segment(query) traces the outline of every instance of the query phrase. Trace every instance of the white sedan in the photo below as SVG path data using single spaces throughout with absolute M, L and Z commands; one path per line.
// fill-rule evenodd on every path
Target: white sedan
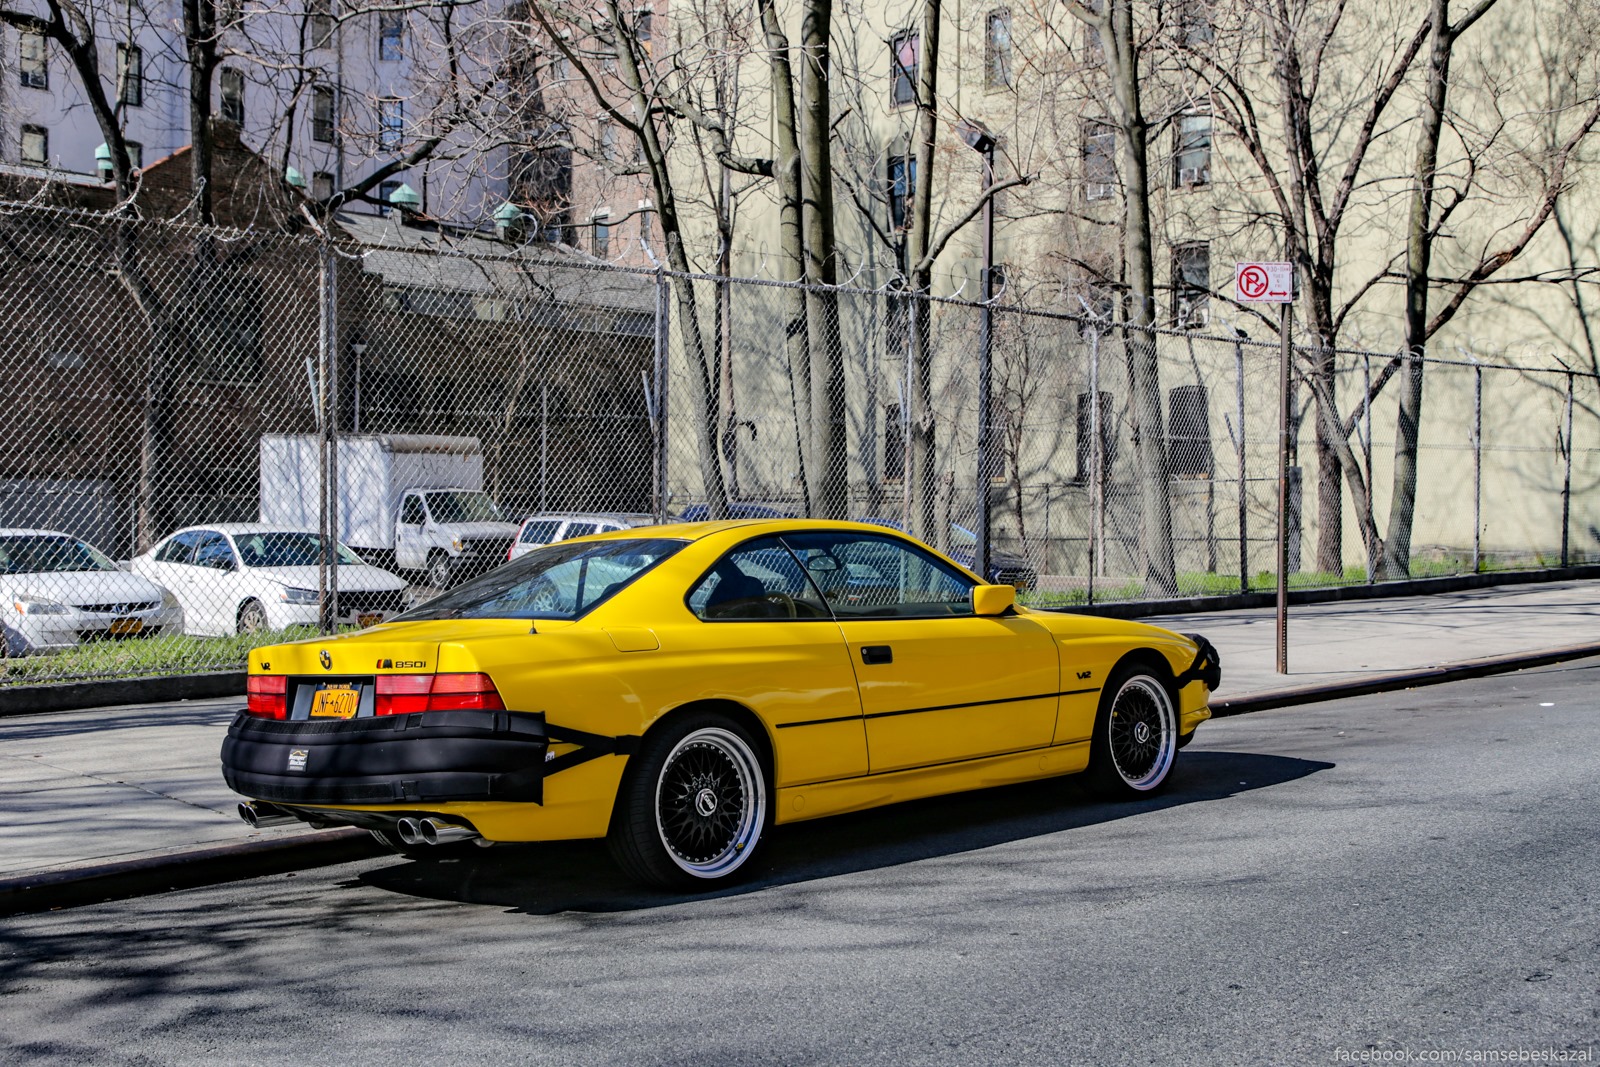
M 131 562 L 133 570 L 168 588 L 183 607 L 187 634 L 222 635 L 282 629 L 294 625 L 318 624 L 318 567 L 322 542 L 317 532 L 258 523 L 238 523 L 186 528 L 171 535 Z M 406 582 L 394 574 L 364 562 L 342 544 L 337 544 L 338 623 L 372 626 L 400 612 L 406 605 Z
M 80 539 L 56 531 L 0 528 L 0 615 L 4 652 L 18 654 L 67 648 L 89 639 L 153 636 L 166 630 L 181 631 L 184 619 L 176 601 L 150 580 L 121 570 L 100 551 Z

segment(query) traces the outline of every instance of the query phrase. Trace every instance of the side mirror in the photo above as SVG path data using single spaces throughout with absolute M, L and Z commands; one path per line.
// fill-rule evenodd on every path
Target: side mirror
M 972 602 L 975 615 L 989 617 L 1003 615 L 1015 606 L 1015 587 L 1011 585 L 977 585 L 972 588 Z

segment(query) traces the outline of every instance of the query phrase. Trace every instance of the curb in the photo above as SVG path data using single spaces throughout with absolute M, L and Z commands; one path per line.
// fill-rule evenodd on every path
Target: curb
M 1527 653 L 1519 653 L 1373 676 L 1366 678 L 1296 688 L 1245 696 L 1230 700 L 1212 702 L 1213 717 L 1225 717 L 1334 699 L 1407 689 L 1510 672 L 1571 660 L 1600 656 L 1600 644 L 1588 643 Z
M 32 714 L 113 706 L 168 702 L 182 700 L 244 695 L 246 674 L 243 670 L 226 672 L 19 686 L 0 686 L 0 718 Z
M 354 861 L 383 854 L 384 850 L 366 830 L 338 829 L 295 838 L 240 843 L 140 859 L 0 879 L 0 917 L 68 908 Z
M 0 880 L 0 917 L 80 906 L 354 861 L 384 854 L 385 850 L 364 830 L 342 829 L 282 840 L 244 843 Z M 1245 696 L 1212 704 L 1213 716 L 1220 718 L 1359 695 L 1365 695 L 1481 677 L 1600 655 L 1600 644 L 1590 643 L 1482 659 L 1348 681 Z

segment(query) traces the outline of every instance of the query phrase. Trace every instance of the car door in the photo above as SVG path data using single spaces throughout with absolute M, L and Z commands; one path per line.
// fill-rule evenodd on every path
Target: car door
M 396 524 L 395 546 L 396 566 L 402 569 L 420 569 L 427 565 L 427 544 L 424 531 L 428 519 L 421 493 L 406 493 L 402 501 Z
M 691 650 L 685 661 L 720 698 L 736 700 L 756 710 L 774 729 L 777 787 L 863 775 L 868 769 L 866 741 L 856 681 L 839 627 L 791 554 L 774 537 L 747 541 L 724 556 L 691 587 L 686 603 L 701 624 L 675 637 L 674 643 Z
M 191 582 L 195 569 L 192 565 L 194 550 L 202 532 L 190 530 L 174 534 L 153 550 L 146 565 L 145 575 L 167 590 L 178 602 L 184 613 L 184 631 L 188 633 L 201 632 L 202 626 L 197 614 L 198 606 L 194 603 Z
M 973 580 L 915 544 L 890 536 L 849 531 L 786 535 L 784 541 L 800 560 L 839 622 L 858 681 L 872 773 L 908 769 L 1046 746 L 1051 743 L 1058 705 L 1060 656 L 1048 630 L 1022 615 L 978 617 L 972 611 Z
M 196 544 L 190 582 L 191 596 L 206 632 L 225 635 L 235 632 L 236 614 L 242 595 L 240 575 L 237 558 L 229 541 L 220 531 L 202 530 Z

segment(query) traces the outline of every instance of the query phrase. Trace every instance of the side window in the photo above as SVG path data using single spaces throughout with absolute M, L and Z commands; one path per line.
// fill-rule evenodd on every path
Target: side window
M 785 536 L 784 542 L 803 563 L 810 578 L 821 590 L 833 613 L 841 620 L 854 617 L 938 617 L 971 615 L 973 580 L 912 545 L 891 537 L 854 533 L 817 533 Z
M 173 563 L 192 563 L 194 547 L 202 535 L 198 530 L 175 535 L 164 544 L 154 557 L 157 561 Z
M 540 545 L 551 543 L 554 539 L 559 523 L 555 521 L 542 520 L 526 522 L 523 528 L 519 539 L 521 543 Z
M 831 615 L 818 590 L 795 558 L 777 538 L 764 538 L 741 546 L 718 561 L 690 591 L 687 604 L 697 616 L 706 620 L 756 620 L 829 619 Z
M 421 499 L 414 495 L 405 497 L 400 522 L 404 525 L 423 525 L 426 520 L 426 514 Z
M 599 527 L 593 523 L 572 522 L 568 524 L 562 536 L 563 540 L 595 534 Z
M 204 532 L 196 548 L 194 564 L 219 570 L 233 569 L 235 562 L 233 551 L 226 538 L 217 532 Z

